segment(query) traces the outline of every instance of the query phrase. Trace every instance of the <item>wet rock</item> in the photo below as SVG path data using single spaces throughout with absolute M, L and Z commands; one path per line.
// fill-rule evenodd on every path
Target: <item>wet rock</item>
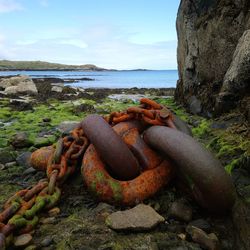
M 33 106 L 32 105 L 29 101 L 25 100 L 10 100 L 9 106 L 14 110 L 21 111 L 33 110 Z
M 32 167 L 31 167 L 27 169 L 23 172 L 23 176 L 25 176 L 30 174 L 34 174 L 38 171 Z
M 17 236 L 14 241 L 14 246 L 17 247 L 24 247 L 30 244 L 32 240 L 32 236 L 29 234 L 24 234 Z
M 16 153 L 12 150 L 9 148 L 4 148 L 0 149 L 0 163 L 5 164 L 9 162 L 15 161 L 16 157 Z
M 180 224 L 174 223 L 170 223 L 172 224 L 168 224 L 166 228 L 167 230 L 168 231 L 174 233 L 181 233 L 185 232 L 185 226 Z
M 21 154 L 16 158 L 16 161 L 19 166 L 23 166 L 27 168 L 31 167 L 30 161 L 31 153 L 31 152 L 25 152 Z
M 189 105 L 189 109 L 192 114 L 200 114 L 202 110 L 201 101 L 196 98 L 198 97 L 194 96 L 191 96 L 188 101 Z
M 75 121 L 65 121 L 61 123 L 60 123 L 57 128 L 60 132 L 64 134 L 68 134 L 79 125 L 79 122 Z
M 41 218 L 40 221 L 41 224 L 54 224 L 56 222 L 56 218 L 54 217 L 50 217 L 46 218 Z
M 5 169 L 5 165 L 4 165 L 0 163 L 0 171 Z
M 160 215 L 151 207 L 147 205 L 141 204 L 140 204 L 135 207 L 131 209 L 123 211 L 120 211 L 113 213 L 107 217 L 106 222 L 107 225 L 111 228 L 115 230 L 121 230 L 142 231 L 149 230 L 151 229 L 160 223 L 165 221 L 165 219 Z
M 46 117 L 41 120 L 44 122 L 51 122 L 51 118 L 47 117 Z
M 59 93 L 62 93 L 63 89 L 63 87 L 59 86 L 53 86 L 51 89 L 51 91 Z
M 26 94 L 35 94 L 35 96 L 38 92 L 36 86 L 32 80 L 32 79 L 27 76 L 16 76 L 18 77 L 13 77 L 6 79 L 2 80 L 9 82 L 5 85 L 7 86 L 4 91 L 4 93 L 9 94 L 17 94 L 21 93 Z
M 53 238 L 51 237 L 47 237 L 41 241 L 40 245 L 43 247 L 47 247 L 53 244 Z
M 115 211 L 115 207 L 113 207 L 113 206 L 103 202 L 100 202 L 97 206 L 97 207 L 93 209 L 93 213 L 98 214 L 105 212 L 107 213 L 111 213 Z
M 219 241 L 217 237 L 214 233 L 208 234 L 201 229 L 198 228 L 193 226 L 187 226 L 186 230 L 187 232 L 191 237 L 193 241 L 197 243 L 202 247 L 209 250 L 216 250 L 220 248 L 219 243 Z
M 54 217 L 58 215 L 59 213 L 60 215 L 60 208 L 56 207 L 51 209 L 48 211 L 48 213 L 50 217 Z
M 13 147 L 18 148 L 23 148 L 31 146 L 33 144 L 29 138 L 28 137 L 27 133 L 23 132 L 18 132 L 20 133 L 15 134 L 13 138 L 11 140 L 11 142 L 10 142 Z
M 81 104 L 75 107 L 74 108 L 73 112 L 76 114 L 83 113 L 81 112 L 95 113 L 96 111 L 95 107 L 93 105 L 89 104 Z
M 29 245 L 31 246 L 27 246 L 24 250 L 37 250 L 38 249 L 36 245 Z
M 194 226 L 203 230 L 208 233 L 211 231 L 211 226 L 206 220 L 202 219 L 199 219 L 191 221 L 188 225 L 190 226 Z
M 5 164 L 5 167 L 8 168 L 18 165 L 17 164 L 14 160 L 13 162 L 9 162 Z
M 171 218 L 175 218 L 175 219 L 187 222 L 191 221 L 192 217 L 192 208 L 187 204 L 185 200 L 180 200 L 173 202 L 170 207 L 168 211 L 168 217 Z

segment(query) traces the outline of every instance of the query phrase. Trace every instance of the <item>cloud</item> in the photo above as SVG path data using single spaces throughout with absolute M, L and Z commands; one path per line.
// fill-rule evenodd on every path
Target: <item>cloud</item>
M 67 39 L 59 41 L 60 44 L 71 45 L 81 48 L 86 48 L 88 47 L 87 43 L 84 43 L 86 42 L 79 40 L 81 39 Z
M 48 7 L 49 5 L 49 1 L 47 0 L 39 0 L 39 4 L 43 7 Z
M 0 47 L 0 56 L 4 52 L 8 59 L 15 60 L 42 60 L 70 64 L 86 64 L 91 63 L 104 68 L 125 69 L 141 68 L 156 69 L 177 69 L 176 54 L 177 41 L 166 41 L 140 44 L 133 42 L 129 39 L 133 34 L 125 32 L 117 27 L 105 25 L 99 25 L 72 31 L 68 33 L 62 30 L 58 27 L 50 27 L 51 29 L 45 33 L 41 30 L 37 35 L 24 34 L 13 37 L 13 31 L 9 33 L 10 39 L 4 43 L 4 46 Z M 51 32 L 54 30 L 57 32 Z
M 18 11 L 23 10 L 23 8 L 20 3 L 17 2 L 13 0 L 0 0 L 0 13 L 5 13 L 14 11 Z

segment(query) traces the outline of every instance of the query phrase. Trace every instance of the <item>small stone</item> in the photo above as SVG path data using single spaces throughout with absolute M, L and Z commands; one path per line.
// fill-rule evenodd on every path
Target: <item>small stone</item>
M 79 126 L 79 122 L 75 121 L 65 121 L 59 124 L 57 129 L 62 133 L 64 134 L 68 134 L 74 129 Z
M 5 165 L 4 165 L 0 163 L 0 171 L 5 169 Z
M 42 247 L 46 247 L 50 246 L 53 242 L 53 239 L 50 237 L 46 237 L 46 238 L 42 240 L 40 244 Z
M 59 213 L 60 215 L 60 208 L 56 207 L 51 209 L 48 211 L 48 213 L 50 217 L 54 217 L 58 215 Z
M 12 167 L 17 165 L 17 163 L 13 161 L 14 162 L 9 162 L 5 164 L 5 167 L 8 168 Z
M 199 219 L 191 221 L 188 225 L 193 226 L 194 226 L 203 230 L 208 233 L 210 232 L 211 228 L 211 226 L 206 220 L 202 219 Z
M 164 217 L 163 217 L 156 212 L 153 208 L 147 205 L 141 204 L 140 204 L 135 207 L 131 209 L 128 210 L 115 212 L 108 216 L 106 220 L 106 224 L 111 228 L 115 230 L 124 230 L 139 231 L 143 231 L 151 229 L 157 225 L 158 224 L 165 221 Z
M 181 233 L 177 235 L 181 240 L 186 240 L 186 234 Z
M 31 167 L 27 169 L 21 174 L 24 176 L 31 174 L 33 174 L 37 172 L 37 170 L 32 167 Z
M 175 218 L 175 219 L 187 222 L 191 221 L 192 217 L 192 209 L 189 205 L 188 206 L 184 200 L 179 200 L 174 202 L 173 202 L 170 207 L 168 212 L 168 216 L 171 218 Z
M 28 137 L 27 133 L 23 132 L 18 132 L 20 133 L 15 134 L 13 138 L 11 139 L 11 143 L 13 147 L 18 148 L 23 148 L 31 146 L 33 144 Z
M 44 122 L 51 122 L 51 118 L 47 117 L 46 117 L 41 120 Z
M 56 218 L 54 217 L 50 217 L 46 218 L 41 218 L 40 220 L 41 224 L 54 224 L 56 222 Z
M 14 241 L 14 246 L 17 247 L 24 247 L 30 244 L 32 240 L 32 236 L 29 234 L 24 234 L 17 236 Z
M 115 211 L 115 208 L 113 206 L 103 202 L 100 202 L 97 206 L 97 207 L 93 209 L 93 213 L 96 214 L 100 214 L 105 212 L 110 214 L 111 213 Z
M 217 237 L 214 233 L 209 234 L 209 235 L 201 229 L 198 228 L 193 226 L 187 226 L 186 230 L 188 234 L 190 234 L 191 237 L 193 241 L 197 243 L 202 247 L 209 250 L 215 250 L 219 249 L 219 241 Z
M 37 248 L 37 246 L 35 245 L 29 245 L 31 246 L 27 246 L 24 250 L 36 250 Z
M 28 168 L 31 167 L 30 161 L 31 153 L 32 152 L 25 152 L 21 154 L 16 158 L 16 161 L 19 166 L 23 166 Z

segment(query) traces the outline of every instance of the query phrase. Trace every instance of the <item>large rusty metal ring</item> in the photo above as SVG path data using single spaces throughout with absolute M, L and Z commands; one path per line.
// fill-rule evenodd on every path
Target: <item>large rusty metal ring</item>
M 123 180 L 127 180 L 132 179 L 139 175 L 140 171 L 138 163 L 135 157 L 132 153 L 128 148 L 125 143 L 106 121 L 101 116 L 97 115 L 89 115 L 83 120 L 81 124 L 86 135 L 90 141 L 95 147 L 98 153 L 101 157 L 104 162 L 108 165 L 112 172 L 116 175 L 118 179 Z
M 213 157 L 213 155 L 200 144 L 191 137 L 177 130 L 161 126 L 154 126 L 145 131 L 144 138 L 147 143 L 154 148 L 162 152 L 176 164 L 178 174 L 182 176 L 186 181 L 188 183 L 194 197 L 200 205 L 212 211 L 219 212 L 224 212 L 224 211 L 232 208 L 235 200 L 235 190 L 231 178 L 225 171 L 218 160 Z
M 113 204 L 128 205 L 133 205 L 144 200 L 145 199 L 154 195 L 161 188 L 168 183 L 173 174 L 173 164 L 168 161 L 161 158 L 145 144 L 140 136 L 138 136 L 138 126 L 129 122 L 122 122 L 113 127 L 113 128 L 124 140 L 131 150 L 137 157 L 143 169 L 140 175 L 131 180 L 123 181 L 116 179 L 109 174 L 108 168 L 101 159 L 93 143 L 89 146 L 83 158 L 81 171 L 85 182 L 89 190 L 92 191 L 99 200 Z

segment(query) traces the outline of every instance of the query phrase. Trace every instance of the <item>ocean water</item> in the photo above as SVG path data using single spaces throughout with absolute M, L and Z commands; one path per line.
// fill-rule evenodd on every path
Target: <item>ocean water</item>
M 77 82 L 67 84 L 67 85 L 83 87 L 84 88 L 131 88 L 135 87 L 140 88 L 165 88 L 176 87 L 176 83 L 178 78 L 178 70 L 153 70 L 143 71 L 134 71 L 102 71 L 98 72 L 78 71 L 0 71 L 0 76 L 15 75 L 21 74 L 24 75 L 28 75 L 33 78 L 46 77 L 53 77 L 65 79 L 91 78 L 95 80 L 91 81 L 84 81 L 80 80 Z

